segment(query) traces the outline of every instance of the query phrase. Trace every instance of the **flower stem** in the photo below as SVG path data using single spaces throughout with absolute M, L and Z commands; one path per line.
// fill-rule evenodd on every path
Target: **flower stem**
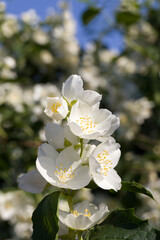
M 73 205 L 72 196 L 71 195 L 67 195 L 67 199 L 70 210 L 71 211 L 73 211 L 74 207 L 73 209 Z
M 83 139 L 81 137 L 80 141 L 81 147 L 80 157 L 82 157 L 83 151 Z

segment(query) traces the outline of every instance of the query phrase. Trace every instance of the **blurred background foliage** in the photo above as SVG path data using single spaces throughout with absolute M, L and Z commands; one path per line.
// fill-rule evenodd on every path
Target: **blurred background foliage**
M 85 190 L 75 197 L 80 200 L 86 198 L 97 203 L 103 201 L 108 204 L 110 211 L 118 207 L 134 207 L 138 216 L 142 218 L 148 218 L 153 226 L 160 228 L 160 0 L 122 0 L 111 19 L 106 15 L 106 8 L 94 1 L 80 0 L 86 3 L 86 8 L 81 17 L 86 33 L 93 38 L 86 46 L 82 48 L 75 36 L 76 32 L 76 23 L 71 13 L 69 5 L 65 2 L 61 3 L 59 12 L 53 11 L 42 21 L 33 9 L 22 14 L 20 18 L 7 13 L 4 2 L 0 2 L 0 147 L 0 240 L 9 239 L 29 239 L 32 229 L 30 217 L 33 210 L 41 196 L 34 196 L 17 190 L 17 177 L 21 174 L 34 167 L 37 154 L 37 149 L 40 144 L 45 141 L 44 126 L 50 120 L 43 114 L 47 96 L 59 96 L 62 82 L 72 74 L 79 74 L 83 78 L 86 89 L 95 90 L 104 95 L 101 106 L 107 108 L 120 117 L 121 125 L 114 136 L 121 145 L 122 155 L 117 170 L 123 181 L 137 181 L 146 186 L 153 194 L 157 202 L 136 194 L 123 191 L 116 193 L 99 190 Z M 106 36 L 110 36 L 111 42 L 115 32 L 120 35 L 123 42 L 123 49 L 118 52 L 109 48 L 104 40 Z

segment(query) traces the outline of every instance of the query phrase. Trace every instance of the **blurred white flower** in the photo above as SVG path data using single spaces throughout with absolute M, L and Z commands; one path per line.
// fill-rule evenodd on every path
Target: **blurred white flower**
M 4 57 L 3 61 L 5 65 L 12 69 L 14 69 L 16 67 L 16 63 L 15 59 L 9 56 L 5 56 L 7 57 Z
M 5 37 L 9 38 L 13 36 L 14 34 L 18 32 L 20 28 L 17 20 L 16 16 L 12 15 L 8 15 L 10 14 L 6 15 L 6 18 L 4 22 L 2 23 L 1 28 L 2 33 Z
M 107 87 L 107 83 L 106 79 L 101 76 L 100 75 L 99 68 L 96 66 L 91 62 L 90 61 L 89 65 L 85 66 L 85 65 L 79 69 L 79 74 L 83 77 L 84 81 L 88 84 L 89 88 L 92 88 L 90 89 L 96 90 L 97 88 L 101 88 L 105 89 Z
M 109 211 L 107 207 L 108 206 L 102 205 L 101 204 L 99 210 L 95 205 L 88 202 L 88 201 L 84 201 L 76 204 L 71 212 L 67 212 L 65 211 L 59 210 L 59 218 L 62 223 L 66 225 L 72 229 L 79 230 L 85 230 L 93 226 L 99 222 L 104 218 Z
M 5 2 L 1 1 L 0 4 L 0 13 L 5 11 L 6 10 L 6 6 Z
M 48 84 L 36 84 L 33 88 L 33 99 L 35 102 L 39 102 L 39 105 L 41 105 L 41 107 L 45 107 L 47 102 L 46 99 L 46 97 L 56 97 L 60 96 L 60 92 L 56 86 L 52 84 L 46 83 Z
M 100 50 L 98 54 L 99 54 L 100 61 L 105 64 L 107 64 L 111 63 L 114 58 L 117 57 L 118 54 L 114 51 L 113 50 L 103 49 L 104 50 Z
M 40 59 L 43 64 L 52 64 L 54 61 L 53 57 L 49 51 L 45 50 L 41 50 L 39 54 Z
M 126 73 L 131 74 L 135 73 L 136 69 L 136 65 L 134 61 L 124 56 L 121 56 L 116 62 L 115 67 L 115 71 L 119 72 L 123 74 Z
M 14 223 L 16 222 L 21 220 L 19 219 L 26 221 L 31 218 L 32 213 L 34 210 L 34 204 L 33 200 L 24 193 L 25 192 L 19 191 L 11 191 L 6 193 L 0 192 L 0 217 L 1 219 L 11 221 L 9 222 Z
M 24 22 L 27 24 L 32 25 L 36 25 L 39 21 L 40 20 L 39 17 L 34 9 L 31 9 L 27 11 L 22 13 L 21 16 L 21 18 L 23 21 Z
M 143 219 L 148 219 L 150 224 L 157 228 L 159 228 L 160 220 L 160 213 L 159 215 L 160 209 L 160 178 L 155 179 L 148 183 L 146 187 L 152 194 L 155 200 L 154 202 L 152 199 L 142 195 L 141 197 L 145 204 L 142 204 L 142 206 L 139 210 L 139 212 Z
M 15 223 L 13 229 L 13 233 L 17 240 L 18 239 L 28 238 L 27 239 L 31 236 L 33 230 L 32 223 L 30 221 L 26 222 L 26 221 L 24 222 L 23 221 Z
M 45 44 L 49 43 L 49 36 L 44 31 L 40 30 L 37 30 L 33 32 L 33 36 L 32 37 L 35 42 L 40 45 L 47 45 Z
M 16 79 L 17 75 L 17 73 L 9 69 L 5 68 L 3 68 L 0 73 L 0 77 L 3 79 L 12 80 Z
M 124 109 L 128 110 L 133 116 L 132 116 L 137 123 L 140 124 L 144 123 L 144 121 L 150 117 L 152 113 L 152 108 L 154 107 L 154 103 L 153 102 L 148 100 L 146 97 L 143 97 L 139 99 L 134 101 L 128 101 L 124 102 Z

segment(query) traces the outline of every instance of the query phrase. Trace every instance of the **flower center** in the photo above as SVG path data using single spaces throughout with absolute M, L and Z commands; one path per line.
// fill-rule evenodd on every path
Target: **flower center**
M 107 176 L 107 171 L 108 173 L 109 169 L 111 169 L 113 164 L 111 161 L 112 160 L 107 159 L 108 154 L 109 155 L 107 151 L 105 150 L 103 151 L 97 155 L 97 159 L 100 164 L 101 168 L 100 173 L 105 176 Z
M 87 134 L 89 133 L 93 133 L 95 126 L 96 128 L 97 122 L 93 122 L 90 116 L 86 115 L 88 116 L 83 117 L 85 116 L 79 118 L 78 120 L 77 118 L 77 122 L 83 131 L 83 132 Z
M 77 216 L 82 215 L 89 218 L 90 220 L 91 215 L 88 209 L 86 207 L 85 212 L 86 213 L 80 213 L 76 210 L 71 211 L 71 212 L 75 217 L 79 217 Z
M 76 171 L 74 170 L 73 172 L 72 166 L 70 168 L 66 169 L 65 167 L 63 171 L 62 167 L 62 165 L 61 163 L 59 170 L 57 166 L 56 168 L 58 169 L 54 172 L 55 174 L 58 178 L 61 183 L 64 183 L 69 180 L 73 178 L 75 175 L 76 174 L 72 173 Z
M 57 109 L 63 104 L 61 104 L 57 102 L 58 103 L 53 103 L 53 105 L 51 107 L 52 112 L 56 113 L 60 113 L 59 112 Z

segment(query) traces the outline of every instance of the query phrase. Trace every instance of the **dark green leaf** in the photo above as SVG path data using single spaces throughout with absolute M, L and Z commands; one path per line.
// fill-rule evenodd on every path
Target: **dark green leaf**
M 149 191 L 141 184 L 134 181 L 132 182 L 122 181 L 122 188 L 120 189 L 125 190 L 131 192 L 141 193 L 148 196 L 154 200 L 153 196 L 150 191 Z
M 151 227 L 148 223 L 148 221 L 144 221 L 138 218 L 134 215 L 134 210 L 132 209 L 129 209 L 125 210 L 117 210 L 111 213 L 107 218 L 100 226 L 96 226 L 88 231 L 84 239 L 85 240 L 160 240 L 160 232 L 157 230 Z
M 45 197 L 39 204 L 38 206 L 33 213 L 32 219 L 33 223 L 33 232 L 32 239 L 35 240 L 56 240 L 59 228 L 58 224 L 57 209 L 59 196 L 60 192 L 53 192 Z
M 92 19 L 93 21 L 94 16 L 95 17 L 100 13 L 101 9 L 99 8 L 91 7 L 88 9 L 84 12 L 83 11 L 82 18 L 83 22 L 86 26 Z
M 119 11 L 121 12 L 117 12 L 116 16 L 117 20 L 117 22 L 125 25 L 129 25 L 134 24 L 139 21 L 140 17 L 141 17 L 139 13 L 133 13 L 129 11 Z

